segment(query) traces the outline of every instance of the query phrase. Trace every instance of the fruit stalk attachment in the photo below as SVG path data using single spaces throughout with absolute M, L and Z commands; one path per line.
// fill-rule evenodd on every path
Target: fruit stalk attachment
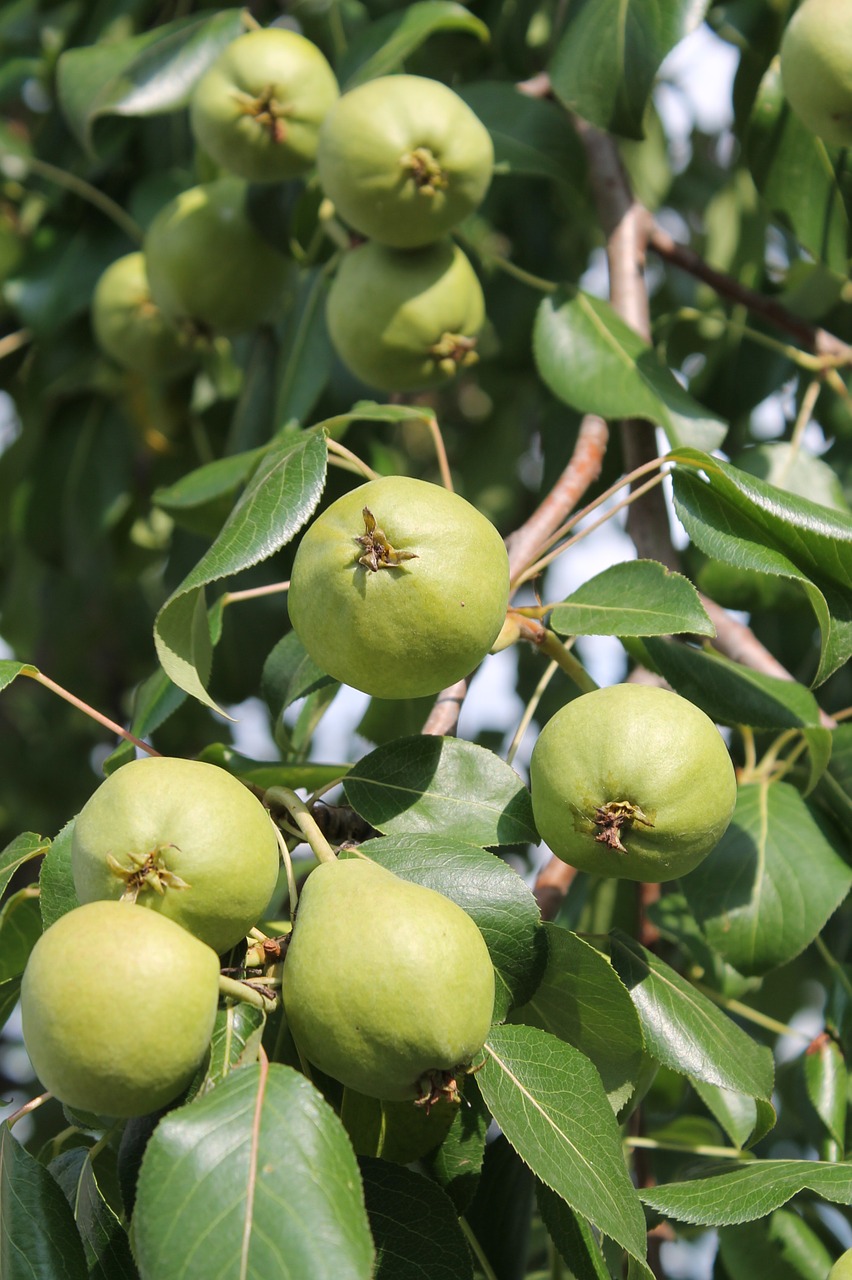
M 319 862 L 337 862 L 336 854 L 324 836 L 306 804 L 290 788 L 276 786 L 267 789 L 264 795 L 264 803 L 271 809 L 284 809 L 288 813 L 308 844 Z

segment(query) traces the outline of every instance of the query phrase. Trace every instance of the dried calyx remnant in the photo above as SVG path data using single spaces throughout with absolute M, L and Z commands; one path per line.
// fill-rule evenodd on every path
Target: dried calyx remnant
M 129 868 L 124 866 L 110 853 L 107 858 L 107 863 L 116 876 L 124 881 L 125 889 L 121 896 L 123 901 L 136 902 L 139 893 L 148 888 L 163 896 L 167 888 L 182 889 L 191 887 L 188 883 L 167 867 L 163 856 L 165 849 L 178 847 L 170 843 L 143 854 L 128 852 L 127 856 L 132 864 Z
M 448 179 L 431 150 L 424 146 L 419 146 L 401 156 L 401 164 L 410 174 L 421 195 L 432 196 L 439 190 L 448 188 Z
M 622 843 L 620 837 L 621 828 L 636 821 L 652 828 L 655 824 L 643 812 L 639 806 L 629 801 L 610 801 L 594 810 L 594 823 L 602 829 L 595 836 L 596 841 L 623 853 L 629 852 Z
M 398 551 L 393 548 L 382 529 L 378 527 L 375 517 L 368 507 L 363 507 L 362 514 L 365 525 L 365 534 L 359 536 L 354 539 L 364 550 L 358 562 L 365 567 L 374 572 L 381 569 L 397 567 L 405 561 L 418 558 L 417 553 L 406 551 Z
M 258 123 L 267 128 L 274 142 L 280 144 L 286 140 L 288 131 L 284 118 L 291 113 L 289 108 L 276 99 L 274 85 L 265 87 L 257 97 L 241 93 L 234 93 L 243 114 L 252 116 Z

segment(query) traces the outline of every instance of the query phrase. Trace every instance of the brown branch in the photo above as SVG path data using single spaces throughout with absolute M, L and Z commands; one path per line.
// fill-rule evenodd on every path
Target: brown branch
M 647 235 L 647 244 L 659 257 L 709 285 L 721 296 L 743 306 L 789 334 L 801 345 L 818 355 L 846 363 L 852 363 L 852 348 L 825 329 L 812 325 L 790 311 L 780 303 L 757 292 L 732 277 L 709 266 L 699 254 L 689 247 L 675 241 L 672 236 L 657 224 L 650 220 Z

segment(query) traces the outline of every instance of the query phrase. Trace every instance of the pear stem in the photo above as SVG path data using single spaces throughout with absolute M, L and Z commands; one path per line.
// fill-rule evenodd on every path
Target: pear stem
M 336 854 L 322 833 L 306 804 L 290 788 L 275 786 L 265 790 L 264 801 L 268 807 L 283 807 L 290 815 L 319 862 L 336 862 Z
M 266 1012 L 272 1012 L 279 1006 L 276 998 L 271 999 L 256 988 L 240 980 L 220 975 L 219 980 L 219 993 L 226 998 L 249 1004 Z

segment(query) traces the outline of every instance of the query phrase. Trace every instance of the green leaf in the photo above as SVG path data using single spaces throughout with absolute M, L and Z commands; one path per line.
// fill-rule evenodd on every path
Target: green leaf
M 645 1220 L 624 1163 L 620 1132 L 596 1068 L 575 1048 L 536 1028 L 516 1026 L 493 1027 L 485 1046 L 486 1062 L 476 1078 L 486 1103 L 509 1142 L 541 1181 L 563 1198 L 571 1207 L 637 1257 L 645 1257 Z
M 456 1112 L 449 1130 L 440 1145 L 424 1157 L 422 1163 L 432 1177 L 450 1197 L 459 1213 L 466 1212 L 476 1193 L 486 1147 L 486 1136 L 490 1120 L 484 1101 L 476 1083 L 476 1076 L 465 1077 L 463 1085 L 463 1102 Z
M 537 840 L 529 793 L 516 773 L 495 754 L 471 743 L 453 738 L 425 735 L 400 739 L 378 748 L 354 765 L 343 782 L 348 801 L 363 818 L 383 834 L 443 834 L 463 842 L 484 847 Z
M 160 662 L 173 682 L 209 707 L 218 709 L 205 688 L 213 657 L 203 590 L 209 583 L 238 572 L 272 555 L 289 541 L 308 518 L 319 501 L 325 479 L 326 441 L 317 431 L 282 435 L 268 450 L 216 540 L 160 610 L 155 625 L 155 641 Z
M 374 1280 L 457 1280 L 473 1280 L 472 1259 L 451 1200 L 436 1184 L 415 1171 L 377 1159 L 362 1158 L 360 1162 L 366 1205 L 376 1249 Z
M 334 682 L 310 657 L 294 631 L 288 631 L 269 653 L 264 664 L 261 681 L 261 695 L 268 707 L 274 724 L 278 722 L 286 709 L 293 703 L 317 689 Z
M 461 1109 L 457 1103 L 445 1097 L 427 1110 L 413 1105 L 408 1101 L 382 1101 L 345 1087 L 339 1113 L 357 1156 L 374 1156 L 391 1163 L 410 1165 L 438 1146 L 446 1136 Z M 461 1088 L 466 1089 L 468 1077 L 462 1077 Z
M 10 979 L 23 972 L 32 949 L 42 932 L 42 925 L 37 888 L 30 886 L 20 890 L 5 901 L 0 912 L 0 983 Z
M 758 1123 L 758 1102 L 750 1095 L 737 1092 L 693 1078 L 691 1082 L 697 1093 L 716 1120 L 724 1129 L 733 1143 L 741 1148 L 745 1147 L 755 1130 Z
M 490 952 L 497 984 L 494 1018 L 502 1021 L 511 1005 L 526 997 L 535 988 L 543 965 L 544 947 L 539 909 L 530 891 L 515 871 L 492 853 L 444 836 L 400 835 L 370 840 L 361 846 L 361 853 L 405 879 L 432 889 L 453 900 L 471 916 L 482 933 Z
M 609 304 L 581 291 L 544 298 L 539 306 L 533 331 L 533 354 L 539 374 L 556 397 L 581 413 L 593 413 L 607 419 L 643 418 L 663 428 L 672 445 L 687 444 L 709 449 L 716 448 L 726 436 L 727 426 L 691 398 L 645 340 L 621 319 Z
M 688 579 L 655 561 L 635 560 L 611 566 L 589 580 L 553 609 L 550 619 L 551 627 L 561 635 L 655 636 L 686 633 L 715 636 L 715 628 L 701 604 L 697 591 Z
M 733 565 L 794 579 L 803 587 L 819 622 L 822 643 L 819 668 L 813 684 L 819 685 L 852 654 L 852 517 L 790 494 L 714 458 L 691 449 L 679 449 L 670 456 L 677 464 L 673 477 L 675 511 L 697 547 L 707 555 Z
M 495 172 L 547 178 L 560 184 L 570 184 L 573 189 L 585 182 L 585 153 L 576 131 L 564 111 L 554 103 L 522 93 L 512 84 L 501 81 L 478 81 L 457 90 L 488 130 L 494 147 Z
M 352 41 L 338 71 L 338 79 L 346 90 L 371 79 L 398 71 L 406 59 L 413 53 L 433 34 L 444 31 L 459 31 L 474 35 L 484 42 L 489 42 L 490 34 L 486 25 L 463 6 L 450 0 L 419 0 L 370 24 Z
M 776 58 L 770 64 L 760 84 L 751 113 L 745 139 L 745 156 L 757 189 L 774 216 L 791 229 L 801 244 L 818 261 L 823 261 L 845 278 L 847 274 L 849 227 L 847 214 L 840 192 L 831 153 L 824 142 L 809 131 L 789 107 L 782 88 L 779 62 Z
M 509 1021 L 537 1027 L 572 1045 L 592 1061 L 597 1068 L 614 1112 L 626 1102 L 635 1084 L 642 1060 L 644 1045 L 641 1027 L 628 992 L 607 959 L 593 947 L 564 928 L 546 923 L 547 964 L 542 978 L 531 999 L 524 1005 L 512 1011 Z
M 75 819 L 73 817 L 61 830 L 51 844 L 40 870 L 39 884 L 40 890 L 40 906 L 43 925 L 45 930 L 63 915 L 79 905 L 74 885 L 71 861 L 72 840 Z
M 832 1257 L 819 1237 L 797 1212 L 779 1208 L 768 1219 L 724 1228 L 719 1232 L 719 1250 L 729 1280 L 751 1280 L 760 1275 L 772 1276 L 772 1280 L 826 1280 L 832 1264 Z
M 0 662 L 0 692 L 20 674 L 34 675 L 38 674 L 38 669 L 31 664 L 9 659 L 2 659 Z
M 17 869 L 27 862 L 47 852 L 50 845 L 50 841 L 32 832 L 26 832 L 18 836 L 8 844 L 0 854 L 0 896 L 5 891 Z
M 206 1093 L 221 1083 L 233 1069 L 256 1062 L 266 1019 L 264 1011 L 246 1003 L 236 1003 L 217 1010 L 205 1075 L 197 1093 Z
M 610 1272 L 605 1263 L 600 1246 L 588 1222 L 572 1210 L 564 1200 L 543 1183 L 538 1183 L 536 1189 L 537 1199 L 543 1222 L 553 1242 L 570 1270 L 573 1280 L 610 1280 Z
M 340 780 L 349 768 L 349 764 L 323 764 L 311 762 L 288 764 L 275 761 L 258 761 L 245 756 L 225 744 L 215 743 L 204 748 L 198 755 L 199 760 L 222 767 L 243 780 L 264 789 L 275 786 L 283 786 L 292 789 L 304 788 L 311 792 L 326 788 L 330 784 Z
M 275 416 L 276 423 L 281 426 L 291 422 L 305 423 L 328 380 L 333 362 L 333 353 L 325 318 L 325 301 L 328 288 L 328 276 L 319 268 L 302 273 L 295 304 L 290 316 L 279 354 Z
M 787 1202 L 791 1197 L 806 1189 L 833 1203 L 852 1205 L 852 1164 L 832 1164 L 806 1160 L 767 1160 L 753 1160 L 745 1164 L 735 1162 L 722 1173 L 679 1183 L 642 1190 L 641 1197 L 648 1206 L 675 1220 L 701 1225 L 718 1226 L 752 1221 L 764 1217 Z
M 172 682 L 162 669 L 158 668 L 137 686 L 133 700 L 133 712 L 129 728 L 134 737 L 147 740 L 153 732 L 169 719 L 185 701 L 187 695 Z M 130 741 L 124 740 L 104 761 L 102 767 L 106 776 L 135 757 L 136 747 Z
M 635 139 L 643 136 L 641 124 L 660 63 L 674 47 L 700 23 L 708 4 L 703 0 L 696 4 L 690 0 L 573 0 L 548 69 L 554 94 L 571 111 L 607 131 Z
M 183 1280 L 208 1280 L 212 1258 L 219 1273 L 261 1280 L 277 1275 L 311 1276 L 312 1280 L 371 1280 L 373 1252 L 356 1161 L 343 1129 L 330 1107 L 308 1081 L 288 1067 L 272 1062 L 266 1071 L 251 1065 L 232 1072 L 214 1091 L 165 1115 L 147 1145 L 140 1172 L 133 1221 L 135 1254 L 144 1279 L 179 1274 Z
M 72 1212 L 61 1189 L 45 1168 L 18 1143 L 7 1124 L 0 1126 L 0 1272 L 4 1280 L 39 1280 L 43 1277 L 53 1280 L 88 1280 L 89 1274 L 81 1239 L 76 1228 Z
M 77 1147 L 64 1152 L 50 1163 L 50 1172 L 64 1192 L 73 1212 L 83 1243 L 89 1266 L 89 1280 L 138 1280 L 138 1275 L 130 1250 L 127 1234 L 118 1217 L 106 1201 L 98 1184 L 93 1166 L 91 1148 Z
M 144 33 L 122 40 L 66 50 L 59 58 L 57 69 L 57 88 L 60 105 L 73 133 L 86 149 L 93 151 L 92 133 L 97 120 L 104 115 L 143 116 L 172 112 L 186 105 L 194 84 L 227 44 L 243 32 L 242 11 L 234 9 L 208 15 L 181 18 Z
M 0 1031 L 17 1007 L 20 998 L 21 974 L 0 984 Z M 2 1245 L 0 1245 L 0 1258 L 2 1258 Z
M 729 725 L 747 725 L 756 729 L 780 729 L 800 727 L 820 728 L 820 707 L 811 691 L 796 681 L 770 676 L 727 658 L 709 648 L 699 649 L 680 643 L 672 643 L 656 639 L 647 639 L 641 647 L 651 664 L 678 693 L 692 701 L 714 720 Z
M 668 965 L 621 931 L 612 932 L 612 963 L 628 990 L 639 1015 L 647 1050 L 657 1061 L 677 1072 L 765 1100 L 770 1099 L 773 1083 L 773 1063 L 771 1051 L 753 1040 L 711 1002 Z
M 187 472 L 171 485 L 159 488 L 152 494 L 152 502 L 177 518 L 182 512 L 223 500 L 232 500 L 241 486 L 245 484 L 267 450 L 263 447 L 220 458 Z
M 813 1040 L 804 1054 L 803 1065 L 807 1095 L 832 1140 L 842 1154 L 845 1148 L 848 1078 L 846 1065 L 839 1045 L 826 1033 Z
M 725 835 L 702 863 L 683 880 L 682 887 L 693 913 L 712 947 L 742 974 L 762 974 L 790 961 L 815 939 L 852 886 L 852 870 L 831 842 L 800 793 L 788 783 L 750 783 L 739 788 L 733 819 Z

